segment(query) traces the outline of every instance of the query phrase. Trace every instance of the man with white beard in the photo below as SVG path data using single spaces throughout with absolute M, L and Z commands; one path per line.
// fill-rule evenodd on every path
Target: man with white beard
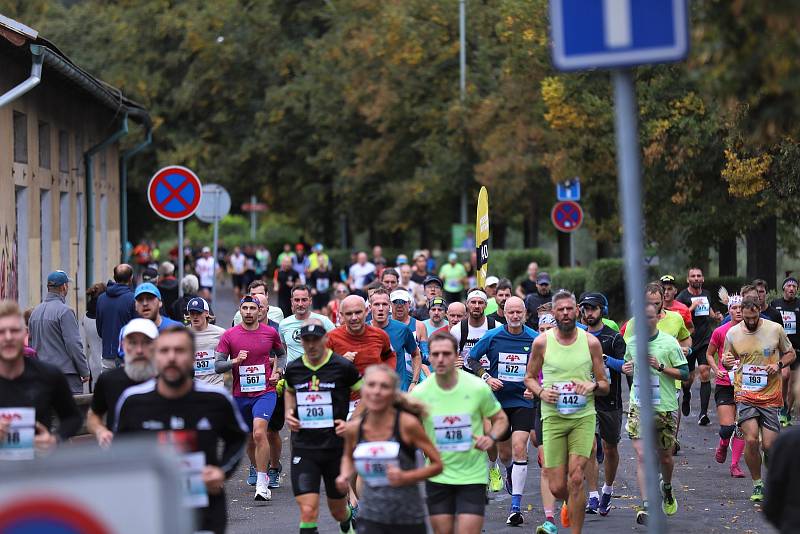
M 114 427 L 115 410 L 118 399 L 127 388 L 141 383 L 154 377 L 156 373 L 153 361 L 154 355 L 154 341 L 158 336 L 158 328 L 150 319 L 137 318 L 130 321 L 123 329 L 122 344 L 124 355 L 124 367 L 113 369 L 102 374 L 96 384 L 90 408 L 88 412 L 86 425 L 89 432 L 93 434 L 101 447 L 109 447 L 115 434 L 109 429 Z

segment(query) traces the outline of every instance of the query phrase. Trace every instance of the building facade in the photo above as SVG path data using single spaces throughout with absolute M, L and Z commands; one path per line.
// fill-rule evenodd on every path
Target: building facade
M 127 133 L 129 121 L 137 121 L 149 129 L 150 119 L 143 107 L 125 98 L 120 91 L 89 75 L 33 30 L 13 20 L 0 16 L 0 142 L 0 299 L 15 299 L 23 309 L 38 304 L 46 292 L 46 277 L 52 270 L 63 269 L 74 279 L 68 302 L 80 315 L 85 309 L 85 291 L 88 284 L 109 279 L 113 268 L 120 258 L 120 179 L 120 139 Z M 40 80 L 36 83 L 37 61 Z M 27 82 L 32 88 L 20 87 Z

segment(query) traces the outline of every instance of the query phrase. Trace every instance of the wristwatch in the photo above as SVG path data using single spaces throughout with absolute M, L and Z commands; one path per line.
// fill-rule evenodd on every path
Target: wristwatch
M 662 363 L 660 363 L 658 368 L 659 372 L 663 373 L 664 369 L 665 369 L 665 365 Z
M 495 435 L 491 432 L 490 432 L 486 435 L 495 442 L 499 441 L 498 440 L 498 438 L 494 436 Z
M 778 369 L 779 370 L 783 370 L 781 369 L 785 366 L 783 361 L 779 360 L 778 365 L 777 363 Z

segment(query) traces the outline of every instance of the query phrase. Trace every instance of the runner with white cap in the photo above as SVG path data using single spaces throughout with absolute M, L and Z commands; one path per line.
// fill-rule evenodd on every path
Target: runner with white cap
M 427 354 L 427 331 L 423 323 L 410 315 L 410 310 L 412 299 L 410 293 L 404 289 L 398 289 L 390 293 L 390 298 L 392 310 L 392 318 L 404 324 L 412 334 L 414 340 L 418 347 L 422 340 L 425 344 L 425 351 Z M 419 375 L 422 362 L 422 352 L 420 348 L 416 353 L 406 353 L 405 358 L 405 374 L 400 373 L 401 383 L 403 391 L 407 391 L 419 382 Z M 398 362 L 400 361 L 398 352 Z
M 101 374 L 95 387 L 86 422 L 87 430 L 94 435 L 100 447 L 109 447 L 114 436 L 111 430 L 115 424 L 115 408 L 120 397 L 127 388 L 141 383 L 155 377 L 154 356 L 154 342 L 159 333 L 155 324 L 148 319 L 137 318 L 130 321 L 122 330 L 122 346 L 124 353 L 124 367 L 113 369 Z
M 484 313 L 488 316 L 497 312 L 499 307 L 499 305 L 496 299 L 497 286 L 499 282 L 499 278 L 495 276 L 490 276 L 485 279 L 484 290 L 488 297 L 486 309 Z

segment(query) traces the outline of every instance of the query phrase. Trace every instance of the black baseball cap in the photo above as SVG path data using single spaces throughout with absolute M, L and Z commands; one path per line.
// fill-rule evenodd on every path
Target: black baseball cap
M 606 304 L 606 300 L 604 296 L 600 293 L 596 292 L 588 292 L 581 295 L 580 299 L 579 306 L 587 305 L 599 308 L 603 308 Z
M 158 278 L 158 272 L 156 269 L 152 268 L 147 268 L 143 271 L 142 276 L 142 281 L 144 282 L 151 281 L 157 278 Z
M 668 274 L 660 277 L 659 281 L 663 286 L 663 284 L 667 284 L 676 285 L 676 282 L 674 276 Z
M 300 338 L 309 337 L 313 337 L 320 338 L 326 335 L 327 332 L 323 326 L 315 323 L 307 324 L 302 326 L 300 330 Z

